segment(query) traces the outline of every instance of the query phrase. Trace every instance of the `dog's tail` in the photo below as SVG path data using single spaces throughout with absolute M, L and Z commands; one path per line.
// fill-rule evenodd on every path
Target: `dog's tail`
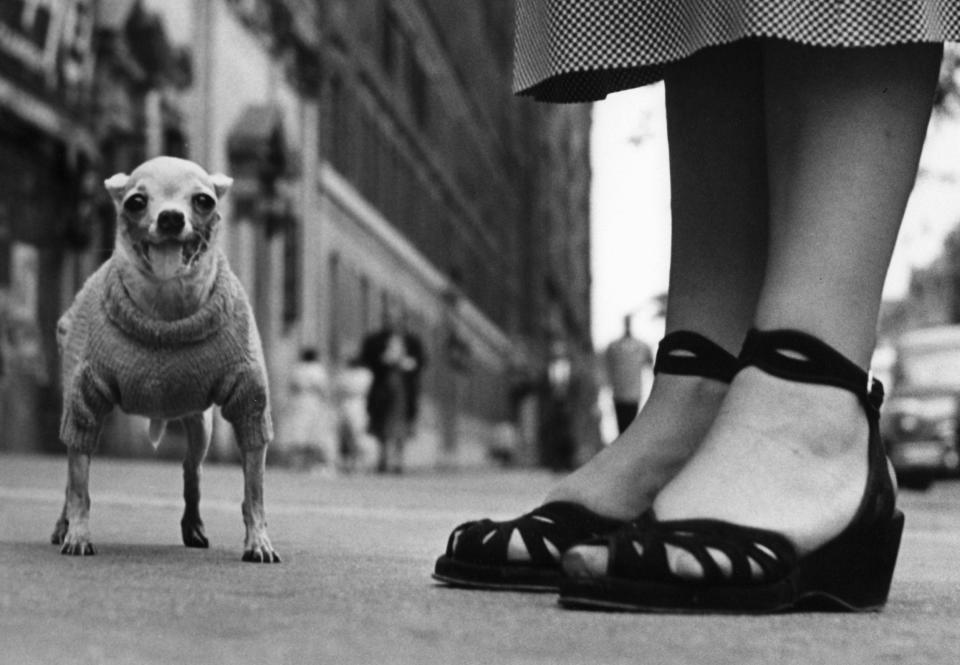
M 148 434 L 150 442 L 155 451 L 157 449 L 165 431 L 166 427 L 166 420 L 158 419 L 150 419 L 149 423 Z

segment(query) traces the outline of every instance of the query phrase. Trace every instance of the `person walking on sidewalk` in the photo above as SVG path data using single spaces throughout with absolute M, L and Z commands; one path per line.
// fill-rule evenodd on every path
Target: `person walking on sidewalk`
M 416 412 L 411 406 L 412 399 L 410 373 L 418 371 L 417 360 L 408 353 L 404 335 L 389 327 L 367 337 L 362 344 L 360 364 L 372 372 L 373 377 L 367 398 L 367 411 L 369 418 L 368 430 L 378 441 L 380 453 L 376 471 L 399 473 L 403 472 L 403 457 L 405 444 L 411 432 L 412 415 Z
M 328 476 L 336 474 L 339 462 L 337 430 L 337 417 L 328 373 L 315 348 L 308 347 L 301 350 L 298 361 L 292 368 L 288 386 L 289 394 L 282 418 L 278 420 L 274 442 L 268 451 L 268 462 L 305 471 L 319 471 Z
M 570 0 L 518 0 L 514 88 L 547 102 L 584 102 L 663 79 L 665 83 L 672 205 L 672 237 L 666 332 L 657 352 L 651 393 L 639 415 L 618 439 L 551 489 L 540 507 L 511 521 L 470 521 L 454 529 L 434 569 L 436 579 L 463 586 L 557 590 L 564 606 L 670 612 L 768 612 L 802 608 L 814 602 L 848 610 L 875 610 L 886 603 L 904 522 L 877 424 L 883 388 L 867 376 L 885 274 L 917 171 L 945 41 L 960 39 L 960 3 L 935 0 L 749 2 L 745 0 L 673 0 L 582 2 Z
M 650 348 L 632 335 L 630 314 L 624 317 L 624 331 L 622 336 L 611 343 L 606 350 L 605 356 L 607 371 L 611 386 L 618 429 L 621 434 L 636 416 L 643 396 L 644 379 L 643 374 L 646 367 L 653 363 Z

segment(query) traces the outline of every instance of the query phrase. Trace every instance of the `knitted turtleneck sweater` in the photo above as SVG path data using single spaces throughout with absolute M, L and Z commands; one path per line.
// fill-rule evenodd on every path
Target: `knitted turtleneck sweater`
M 195 314 L 179 320 L 165 321 L 147 317 L 132 300 L 112 258 L 89 278 L 57 326 L 63 371 L 64 405 L 60 436 L 67 446 L 87 453 L 95 449 L 103 419 L 116 404 L 125 412 L 157 419 L 170 419 L 204 411 L 214 404 L 221 406 L 222 415 L 233 425 L 239 446 L 247 450 L 265 445 L 272 437 L 266 372 L 262 349 L 250 305 L 240 283 L 227 264 L 221 252 L 215 256 L 217 275 L 210 297 Z

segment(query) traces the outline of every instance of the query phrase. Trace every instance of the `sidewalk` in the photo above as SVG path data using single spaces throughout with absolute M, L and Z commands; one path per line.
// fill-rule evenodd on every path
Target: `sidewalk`
M 880 615 L 800 614 L 767 617 L 634 615 L 579 612 L 559 609 L 551 595 L 471 592 L 435 586 L 428 576 L 452 526 L 481 514 L 502 518 L 535 505 L 552 480 L 548 474 L 522 472 L 416 473 L 402 477 L 357 476 L 332 479 L 273 470 L 267 473 L 266 500 L 272 540 L 285 561 L 271 566 L 242 563 L 241 472 L 234 466 L 208 466 L 204 477 L 202 509 L 212 549 L 188 550 L 179 544 L 180 468 L 176 464 L 95 459 L 92 468 L 92 532 L 98 555 L 84 559 L 61 556 L 47 541 L 62 500 L 65 459 L 0 455 L 0 663 L 230 663 L 644 663 L 772 664 L 791 663 L 956 663 L 960 655 L 960 484 L 939 484 L 928 494 L 903 493 L 901 504 L 909 518 L 889 607 Z

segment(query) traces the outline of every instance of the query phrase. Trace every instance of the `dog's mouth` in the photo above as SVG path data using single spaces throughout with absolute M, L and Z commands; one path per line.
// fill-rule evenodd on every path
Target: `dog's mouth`
M 142 260 L 150 267 L 152 272 L 160 279 L 169 279 L 191 271 L 208 249 L 208 240 L 200 235 L 196 235 L 184 241 L 164 240 L 160 242 L 152 242 L 147 239 L 134 244 L 135 251 Z

